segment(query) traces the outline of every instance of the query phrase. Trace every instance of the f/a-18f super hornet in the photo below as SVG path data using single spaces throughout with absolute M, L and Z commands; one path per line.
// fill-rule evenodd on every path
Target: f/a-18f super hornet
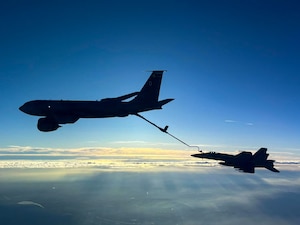
M 159 96 L 161 82 L 164 71 L 152 71 L 150 76 L 140 91 L 131 93 L 126 95 L 114 98 L 106 98 L 101 100 L 93 101 L 62 100 L 35 100 L 27 102 L 19 108 L 21 111 L 30 115 L 43 117 L 38 120 L 37 127 L 39 130 L 44 132 L 53 131 L 59 128 L 61 124 L 74 123 L 81 118 L 97 118 L 120 117 L 125 117 L 129 115 L 139 115 L 138 113 L 151 110 L 162 109 L 162 106 L 175 99 L 158 100 Z M 133 100 L 123 101 L 133 97 Z
M 260 148 L 253 156 L 251 152 L 248 152 L 244 151 L 236 155 L 233 155 L 213 152 L 196 154 L 191 155 L 191 156 L 201 158 L 211 159 L 224 161 L 225 162 L 220 162 L 219 164 L 227 166 L 231 166 L 238 169 L 243 172 L 248 173 L 255 173 L 255 167 L 262 167 L 272 171 L 273 172 L 279 172 L 278 170 L 274 168 L 274 160 L 267 160 L 269 154 L 265 153 L 267 152 L 267 148 Z

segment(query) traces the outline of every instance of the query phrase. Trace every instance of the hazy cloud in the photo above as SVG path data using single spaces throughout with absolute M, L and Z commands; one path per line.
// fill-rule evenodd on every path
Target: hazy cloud
M 11 146 L 1 150 L 0 159 L 0 168 L 97 168 L 107 170 L 130 170 L 167 169 L 167 170 L 180 168 L 202 170 L 208 167 L 221 167 L 217 161 L 193 158 L 194 157 L 189 156 L 197 151 L 185 150 L 171 150 L 156 148 L 128 148 L 124 147 L 120 148 L 89 147 L 83 148 L 64 149 L 58 148 L 44 148 L 25 146 Z M 290 170 L 300 170 L 300 155 L 289 153 L 291 154 L 283 153 L 272 153 L 270 159 L 276 160 L 276 166 L 279 170 L 283 169 Z M 231 153 L 236 155 L 237 151 Z
M 228 119 L 223 122 L 228 123 L 236 123 L 238 121 L 232 120 L 228 120 Z
M 134 144 L 138 143 L 139 144 L 144 144 L 148 142 L 137 140 L 133 140 L 129 141 L 115 141 L 111 143 L 118 144 Z
M 21 201 L 16 204 L 23 205 L 32 205 L 37 206 L 41 208 L 44 208 L 44 206 L 38 203 L 30 201 Z
M 299 172 L 288 172 L 277 174 L 261 170 L 259 174 L 242 174 L 230 169 L 219 168 L 199 168 L 193 171 L 180 169 L 177 173 L 169 170 L 157 173 L 137 173 L 125 172 L 107 173 L 94 169 L 86 170 L 82 169 L 30 170 L 8 170 L 9 177 L 15 176 L 15 182 L 10 183 L 11 190 L 5 193 L 18 199 L 47 199 L 47 210 L 39 210 L 39 203 L 24 200 L 21 205 L 35 205 L 37 210 L 26 210 L 26 216 L 18 218 L 13 215 L 25 215 L 23 207 L 9 208 L 12 204 L 5 204 L 5 212 L 9 212 L 10 217 L 4 217 L 3 224 L 11 224 L 11 220 L 16 222 L 12 224 L 23 224 L 21 218 L 31 219 L 33 224 L 37 224 L 37 218 L 43 218 L 44 223 L 38 221 L 38 224 L 48 224 L 59 221 L 59 224 L 88 224 L 173 224 L 241 224 L 245 225 L 256 224 L 299 224 L 298 210 L 299 206 Z M 68 221 L 63 219 L 62 214 L 72 218 Z M 82 202 L 84 198 L 83 207 L 78 207 L 78 202 Z M 0 177 L 1 181 L 7 181 L 7 177 Z M 99 207 L 99 202 L 104 205 L 109 207 Z M 51 213 L 52 217 L 46 217 L 47 213 Z M 42 192 L 41 190 L 48 190 L 52 187 L 51 191 Z M 57 183 L 57 189 L 51 185 Z M 22 174 L 25 178 L 19 178 Z M 26 178 L 26 182 L 20 182 Z M 296 178 L 297 182 L 292 182 Z
M 228 119 L 223 122 L 228 123 L 241 123 L 248 126 L 252 126 L 255 125 L 251 122 L 243 122 L 234 120 L 230 120 Z

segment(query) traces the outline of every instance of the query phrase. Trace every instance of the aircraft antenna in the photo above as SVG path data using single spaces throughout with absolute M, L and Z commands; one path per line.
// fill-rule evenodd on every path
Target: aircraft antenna
M 199 152 L 202 152 L 202 150 L 200 150 L 199 146 L 196 146 L 190 145 L 173 135 L 171 134 L 167 131 L 168 127 L 169 126 L 165 126 L 165 128 L 160 127 L 154 123 L 150 121 L 144 117 L 137 113 L 135 115 L 141 118 L 152 125 L 159 129 L 161 131 L 167 134 L 178 141 L 190 148 L 197 148 Z

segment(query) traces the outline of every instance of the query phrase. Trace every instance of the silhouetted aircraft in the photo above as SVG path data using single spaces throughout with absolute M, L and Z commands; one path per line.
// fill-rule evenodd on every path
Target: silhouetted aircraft
M 167 99 L 158 101 L 161 82 L 164 71 L 153 71 L 152 73 L 140 91 L 141 92 L 135 92 L 122 96 L 114 98 L 106 98 L 99 101 L 84 101 L 62 100 L 36 100 L 27 102 L 19 108 L 21 111 L 30 115 L 39 116 L 43 116 L 38 120 L 37 127 L 39 130 L 44 132 L 53 131 L 59 128 L 61 124 L 74 123 L 81 118 L 97 118 L 120 117 L 125 117 L 129 115 L 137 115 L 141 112 L 158 109 L 162 109 L 162 106 L 175 99 Z M 134 97 L 132 100 L 128 101 L 124 101 L 125 100 Z
M 233 155 L 213 152 L 196 154 L 191 155 L 191 156 L 201 158 L 211 159 L 224 161 L 225 162 L 220 162 L 219 164 L 227 166 L 231 166 L 240 170 L 247 173 L 255 173 L 255 167 L 263 167 L 274 172 L 279 172 L 278 170 L 274 168 L 274 160 L 267 160 L 269 154 L 265 153 L 267 152 L 267 148 L 260 148 L 253 156 L 251 152 L 248 152 L 244 151 L 236 155 Z

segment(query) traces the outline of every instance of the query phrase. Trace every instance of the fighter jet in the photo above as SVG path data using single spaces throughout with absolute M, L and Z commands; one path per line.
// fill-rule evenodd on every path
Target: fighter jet
M 93 101 L 63 100 L 35 100 L 27 102 L 19 108 L 23 112 L 30 115 L 43 117 L 38 120 L 37 127 L 40 131 L 47 132 L 56 130 L 60 127 L 60 124 L 74 123 L 81 118 L 97 118 L 120 117 L 125 117 L 129 115 L 137 115 L 141 112 L 158 109 L 162 109 L 162 106 L 175 99 L 158 100 L 163 72 L 165 71 L 152 71 L 150 76 L 140 91 L 113 98 L 106 98 L 101 100 Z M 129 98 L 133 98 L 132 100 L 128 100 Z
M 274 168 L 274 160 L 267 160 L 269 154 L 265 153 L 267 152 L 267 148 L 260 148 L 253 156 L 251 152 L 248 152 L 244 151 L 236 155 L 233 155 L 213 152 L 196 154 L 191 155 L 191 156 L 201 158 L 211 159 L 224 161 L 225 162 L 220 162 L 219 164 L 227 166 L 231 166 L 238 169 L 239 170 L 246 173 L 255 173 L 255 167 L 263 167 L 274 172 L 279 172 L 278 170 Z

